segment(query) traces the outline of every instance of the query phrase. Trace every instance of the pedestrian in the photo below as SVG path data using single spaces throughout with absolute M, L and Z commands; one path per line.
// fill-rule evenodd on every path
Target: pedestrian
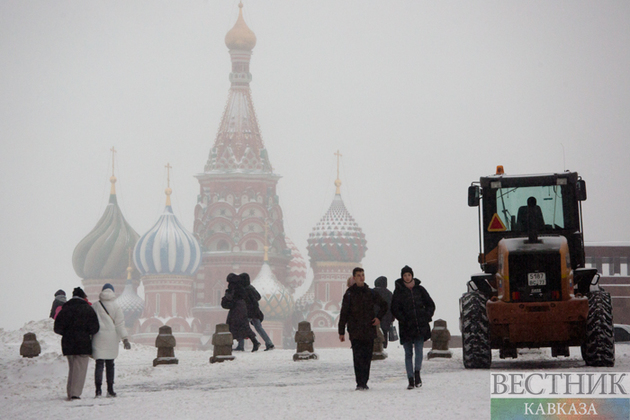
M 246 272 L 239 275 L 241 281 L 245 288 L 246 294 L 246 303 L 248 315 L 248 319 L 265 343 L 266 347 L 264 351 L 273 350 L 275 347 L 272 341 L 262 326 L 262 322 L 264 319 L 264 315 L 260 309 L 258 301 L 261 299 L 261 296 L 254 286 L 251 284 L 249 275 Z M 237 348 L 244 348 L 244 339 L 240 339 Z
M 73 297 L 65 303 L 55 319 L 54 332 L 63 336 L 61 342 L 63 355 L 67 357 L 69 366 L 69 371 L 67 385 L 67 392 L 68 400 L 80 399 L 86 378 L 89 357 L 92 353 L 92 336 L 99 331 L 99 325 L 98 318 L 94 310 L 86 300 L 87 296 L 81 288 L 77 287 L 73 291 Z
M 341 342 L 345 342 L 345 329 L 347 324 L 353 355 L 353 361 L 356 381 L 357 385 L 356 390 L 369 390 L 368 384 L 374 340 L 377 336 L 376 327 L 380 326 L 380 321 L 386 313 L 388 308 L 385 300 L 365 284 L 365 274 L 363 268 L 357 267 L 353 269 L 354 284 L 347 289 L 343 297 L 338 327 L 339 338 Z M 375 304 L 379 308 L 378 313 L 374 316 Z
M 399 322 L 399 332 L 400 342 L 403 346 L 405 351 L 405 366 L 409 383 L 407 390 L 422 386 L 420 373 L 423 357 L 423 351 L 424 341 L 428 340 L 431 336 L 430 322 L 435 311 L 435 305 L 426 289 L 420 285 L 421 281 L 414 277 L 412 269 L 407 265 L 401 269 L 401 278 L 395 281 L 395 288 L 392 299 L 391 311 L 393 315 Z M 415 350 L 415 360 L 413 354 Z
M 383 347 L 387 348 L 388 343 L 389 339 L 389 331 L 392 325 L 393 321 L 393 316 L 391 310 L 392 292 L 387 289 L 387 278 L 384 276 L 380 276 L 375 280 L 375 284 L 374 291 L 380 295 L 388 304 L 388 309 L 385 315 L 381 320 L 380 326 L 382 330 L 384 338 Z M 378 308 L 375 308 L 375 313 L 377 313 Z
M 54 295 L 54 299 L 52 305 L 49 318 L 55 319 L 60 309 L 67 300 L 65 291 L 61 289 L 59 289 Z
M 93 357 L 95 360 L 95 371 L 94 375 L 95 383 L 95 396 L 99 398 L 102 394 L 102 380 L 104 367 L 106 370 L 107 394 L 111 397 L 117 397 L 113 387 L 114 383 L 114 371 L 115 367 L 114 360 L 118 355 L 119 347 L 119 342 L 122 340 L 125 350 L 131 348 L 124 322 L 125 321 L 123 311 L 117 303 L 113 285 L 106 283 L 103 287 L 99 295 L 99 302 L 95 303 L 93 307 L 97 315 L 100 327 L 99 331 L 94 336 L 92 342 Z
M 242 339 L 243 346 L 234 348 L 235 351 L 244 351 L 244 339 L 247 338 L 251 339 L 253 346 L 252 352 L 258 351 L 261 343 L 257 341 L 255 333 L 251 329 L 248 319 L 245 288 L 239 276 L 231 272 L 227 277 L 228 287 L 221 302 L 222 307 L 229 310 L 226 321 L 234 339 L 238 342 Z

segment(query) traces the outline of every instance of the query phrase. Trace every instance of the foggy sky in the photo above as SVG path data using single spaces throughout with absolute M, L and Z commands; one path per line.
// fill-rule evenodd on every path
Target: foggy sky
M 583 205 L 586 242 L 630 242 L 630 177 L 628 139 L 630 132 L 630 3 L 626 1 L 406 1 L 264 1 L 244 1 L 244 18 L 258 38 L 251 61 L 252 94 L 265 144 L 275 172 L 283 176 L 277 185 L 286 233 L 306 257 L 307 235 L 327 210 L 335 193 L 336 149 L 342 153 L 342 199 L 366 235 L 368 251 L 363 261 L 368 285 L 381 275 L 389 277 L 390 290 L 404 265 L 409 264 L 437 303 L 436 318 L 447 319 L 451 333 L 457 333 L 458 301 L 471 274 L 479 270 L 477 210 L 466 207 L 466 187 L 502 163 L 507 174 L 578 171 L 587 181 L 588 200 Z M 190 231 L 199 187 L 194 175 L 202 172 L 216 135 L 229 90 L 230 58 L 223 39 L 238 17 L 238 1 L 0 1 L 0 125 L 2 190 L 0 258 L 2 262 L 0 328 L 18 328 L 28 321 L 46 318 L 56 290 L 63 287 L 68 294 L 81 283 L 72 267 L 72 251 L 103 214 L 109 194 L 110 148 L 115 145 L 118 201 L 126 219 L 141 236 L 157 221 L 165 205 L 166 163 L 170 163 L 173 212 Z

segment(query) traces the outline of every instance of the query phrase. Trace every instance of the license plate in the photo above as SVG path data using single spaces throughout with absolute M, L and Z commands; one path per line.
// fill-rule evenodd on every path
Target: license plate
M 530 287 L 537 286 L 545 286 L 546 284 L 546 273 L 542 272 L 543 273 L 528 273 L 528 284 Z

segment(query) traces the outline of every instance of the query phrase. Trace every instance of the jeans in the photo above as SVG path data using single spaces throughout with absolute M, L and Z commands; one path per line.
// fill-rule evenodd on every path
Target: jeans
M 97 388 L 101 388 L 104 366 L 106 369 L 106 380 L 108 385 L 113 385 L 114 381 L 115 369 L 114 359 L 97 359 L 95 365 L 95 384 Z
M 262 326 L 262 320 L 255 318 L 250 318 L 249 320 L 265 343 L 267 348 L 274 345 L 273 343 L 268 335 Z M 240 339 L 242 340 L 238 340 L 238 348 L 244 348 L 244 339 Z
M 420 338 L 412 342 L 407 342 L 403 344 L 404 349 L 405 353 L 405 365 L 408 378 L 414 378 L 414 371 L 420 371 L 422 363 L 423 357 L 423 351 L 424 339 Z M 415 347 L 415 364 L 412 360 L 413 356 L 414 349 Z M 414 369 L 414 363 L 416 368 Z

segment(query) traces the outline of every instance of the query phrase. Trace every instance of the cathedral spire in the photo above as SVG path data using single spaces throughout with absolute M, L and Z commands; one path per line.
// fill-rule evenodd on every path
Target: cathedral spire
M 115 184 L 117 180 L 117 179 L 114 174 L 115 158 L 115 153 L 118 153 L 117 152 L 113 146 L 110 150 L 112 153 L 112 175 L 110 178 L 111 187 L 110 192 L 110 203 L 112 199 L 111 195 L 115 198 L 116 193 Z
M 337 152 L 335 154 L 337 157 L 337 177 L 334 183 L 336 187 L 336 195 L 340 195 L 340 187 L 342 183 L 339 177 L 340 157 L 342 156 L 339 151 L 338 149 Z
M 243 17 L 242 2 L 239 6 L 239 14 L 235 24 L 226 35 L 225 40 L 226 45 L 229 49 L 232 65 L 229 77 L 231 84 L 228 99 L 215 142 L 204 169 L 205 173 L 220 172 L 218 173 L 233 172 L 263 174 L 272 174 L 273 170 L 263 142 L 251 96 L 250 84 L 252 77 L 249 69 L 252 50 L 256 44 L 256 36 L 246 24 Z
M 167 197 L 166 200 L 166 206 L 171 206 L 171 201 L 170 196 L 172 192 L 172 190 L 170 187 L 170 169 L 172 168 L 168 162 L 166 166 L 165 164 L 165 168 L 167 169 L 167 188 L 165 189 L 165 193 Z

